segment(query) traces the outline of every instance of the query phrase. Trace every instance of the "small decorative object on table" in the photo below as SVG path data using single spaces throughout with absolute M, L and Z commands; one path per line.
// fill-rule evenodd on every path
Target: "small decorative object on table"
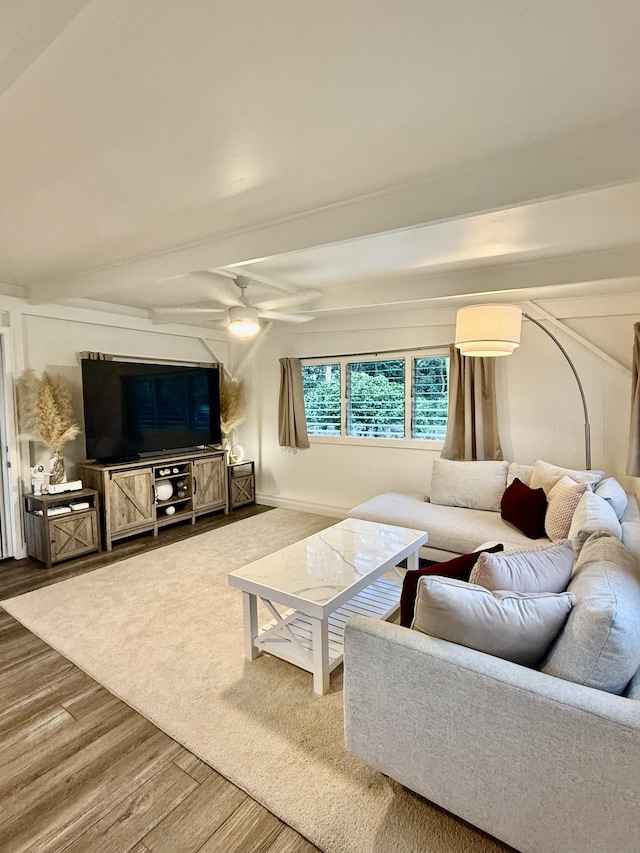
M 45 371 L 40 378 L 31 369 L 23 371 L 17 381 L 19 427 L 24 436 L 47 445 L 52 453 L 50 484 L 66 483 L 66 475 L 64 461 L 59 452 L 65 444 L 75 439 L 80 432 L 80 427 L 73 419 L 73 413 L 71 405 L 71 386 L 66 378 L 58 374 L 50 374 Z

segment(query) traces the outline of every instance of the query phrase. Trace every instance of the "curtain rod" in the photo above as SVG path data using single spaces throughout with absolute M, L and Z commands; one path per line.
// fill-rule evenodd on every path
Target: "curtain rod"
M 452 344 L 444 343 L 445 344 L 416 347 L 408 347 L 385 350 L 381 350 L 352 353 L 310 356 L 300 356 L 300 360 L 309 360 L 354 357 L 386 355 L 388 354 L 414 352 L 418 351 L 439 350 L 449 348 Z

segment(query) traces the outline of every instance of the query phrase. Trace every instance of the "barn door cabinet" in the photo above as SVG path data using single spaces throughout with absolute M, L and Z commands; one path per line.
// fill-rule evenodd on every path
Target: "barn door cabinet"
M 150 531 L 156 536 L 160 527 L 183 521 L 194 524 L 200 515 L 218 511 L 229 512 L 226 484 L 226 463 L 224 451 L 212 451 L 195 454 L 179 454 L 117 464 L 89 463 L 80 466 L 79 473 L 84 484 L 98 491 L 102 497 L 102 526 L 105 550 L 111 550 L 113 542 L 132 535 Z
M 24 495 L 24 507 L 25 539 L 29 556 L 34 557 L 44 563 L 49 569 L 56 563 L 100 550 L 100 541 L 98 517 L 98 493 L 94 490 L 87 488 L 63 493 L 38 495 L 28 494 Z

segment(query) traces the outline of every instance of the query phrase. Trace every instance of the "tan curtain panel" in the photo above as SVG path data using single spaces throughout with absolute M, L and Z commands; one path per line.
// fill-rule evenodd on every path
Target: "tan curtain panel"
M 626 474 L 636 477 L 640 477 L 640 323 L 635 323 L 634 328 L 633 362 L 632 369 L 631 402 L 631 412 L 629 446 Z
M 446 459 L 463 460 L 503 460 L 498 430 L 496 397 L 495 358 L 463 357 L 456 347 L 452 345 L 450 358 L 449 403 L 448 424 L 444 447 L 441 456 Z
M 300 358 L 280 358 L 280 387 L 278 421 L 280 446 L 300 449 L 309 448 L 304 400 L 301 365 Z

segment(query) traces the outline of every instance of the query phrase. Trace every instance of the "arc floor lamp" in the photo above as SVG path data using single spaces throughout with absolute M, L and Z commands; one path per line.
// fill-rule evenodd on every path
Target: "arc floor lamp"
M 544 325 L 515 305 L 483 304 L 464 307 L 457 311 L 455 345 L 464 356 L 477 357 L 494 357 L 510 355 L 520 345 L 521 325 L 523 316 L 536 325 L 552 339 L 567 360 L 577 382 L 584 412 L 585 452 L 586 469 L 591 470 L 591 451 L 590 426 L 586 399 L 582 383 L 575 366 L 563 345 Z

